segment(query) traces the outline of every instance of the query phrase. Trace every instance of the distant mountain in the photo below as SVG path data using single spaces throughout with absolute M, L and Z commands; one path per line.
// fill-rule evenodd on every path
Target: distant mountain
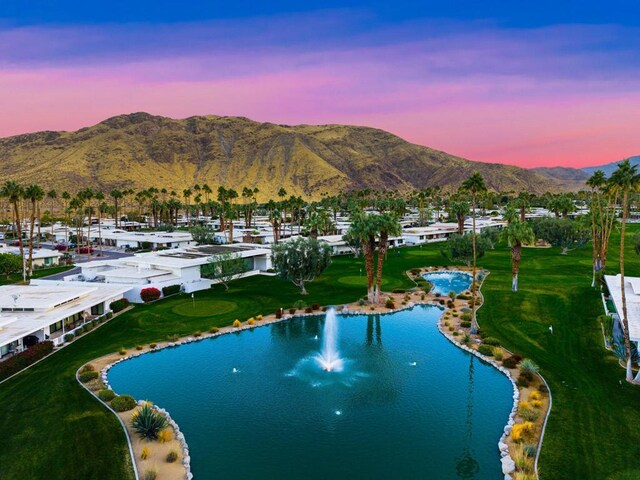
M 179 120 L 142 113 L 112 117 L 96 125 L 73 132 L 39 132 L 0 139 L 0 182 L 10 178 L 22 183 L 38 182 L 47 188 L 74 191 L 87 185 L 107 191 L 113 188 L 168 188 L 178 192 L 197 183 L 206 183 L 215 190 L 220 185 L 239 190 L 246 186 L 260 188 L 260 199 L 274 198 L 282 186 L 290 194 L 319 199 L 323 193 L 335 195 L 349 190 L 366 188 L 405 192 L 436 185 L 452 190 L 476 170 L 483 175 L 489 187 L 499 191 L 529 191 L 540 193 L 561 188 L 547 177 L 525 169 L 507 165 L 473 162 L 426 147 L 412 144 L 383 130 L 355 126 L 333 125 L 313 126 L 307 125 L 291 126 L 257 122 L 241 117 L 200 116 Z
M 531 170 L 542 176 L 555 185 L 557 189 L 561 190 L 574 191 L 584 189 L 586 180 L 590 177 L 590 174 L 581 169 L 570 168 L 566 167 L 538 167 Z
M 586 172 L 590 175 L 592 174 L 597 170 L 602 170 L 607 177 L 610 176 L 617 167 L 617 165 L 620 161 L 609 163 L 604 165 L 591 167 L 587 167 L 580 169 Z M 634 165 L 640 166 L 640 155 L 638 156 L 630 157 L 631 164 Z

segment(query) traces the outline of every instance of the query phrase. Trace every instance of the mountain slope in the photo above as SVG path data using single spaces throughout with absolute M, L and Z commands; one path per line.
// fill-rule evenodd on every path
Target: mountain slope
M 550 182 L 554 184 L 558 189 L 575 191 L 585 189 L 585 183 L 590 176 L 590 174 L 581 169 L 565 167 L 539 167 L 531 169 L 531 170 L 544 177 Z
M 438 185 L 445 189 L 454 189 L 475 170 L 483 173 L 489 187 L 499 191 L 526 190 L 539 193 L 558 189 L 557 185 L 535 172 L 512 166 L 473 162 L 422 146 L 411 144 L 387 132 L 371 128 L 336 125 L 314 126 L 290 126 L 256 122 L 240 117 L 201 116 L 178 120 L 141 113 L 112 117 L 96 125 L 73 132 L 39 132 L 0 139 L 0 182 L 10 178 L 23 183 L 39 182 L 46 187 L 73 191 L 88 185 L 100 189 L 164 187 L 178 191 L 196 183 L 207 183 L 214 189 L 219 185 L 238 189 L 257 186 L 262 199 L 274 196 L 282 186 L 290 194 L 319 198 L 322 193 L 337 194 L 348 190 L 365 188 L 394 190 L 404 192 Z
M 617 165 L 620 161 L 616 161 L 611 163 L 599 166 L 581 168 L 581 169 L 590 175 L 592 174 L 597 170 L 602 170 L 608 178 L 616 169 Z M 640 155 L 639 156 L 629 157 L 632 165 L 640 166 Z

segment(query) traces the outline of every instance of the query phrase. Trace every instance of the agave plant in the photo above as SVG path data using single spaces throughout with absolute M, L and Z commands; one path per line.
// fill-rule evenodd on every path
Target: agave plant
M 131 426 L 143 439 L 152 440 L 156 440 L 160 432 L 161 431 L 168 426 L 167 419 L 162 415 L 153 409 L 149 404 L 145 404 L 134 414 L 131 420 Z
M 520 364 L 520 368 L 522 371 L 534 373 L 538 372 L 539 368 L 537 364 L 531 360 L 529 359 L 524 359 Z

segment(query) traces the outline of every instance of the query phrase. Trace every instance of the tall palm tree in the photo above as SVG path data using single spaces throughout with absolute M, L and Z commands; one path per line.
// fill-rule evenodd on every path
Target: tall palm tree
M 618 191 L 622 199 L 622 216 L 620 246 L 620 280 L 622 307 L 623 313 L 622 317 L 625 348 L 627 357 L 626 368 L 626 381 L 633 382 L 631 349 L 630 342 L 628 317 L 625 287 L 625 262 L 624 251 L 626 226 L 628 213 L 629 193 L 637 189 L 640 184 L 640 176 L 636 171 L 636 166 L 632 166 L 628 159 L 618 164 L 617 168 L 612 174 L 609 180 L 611 187 Z
M 91 237 L 92 215 L 93 212 L 92 201 L 95 196 L 94 192 L 89 186 L 77 194 L 83 199 L 86 206 L 86 210 L 88 218 L 87 235 L 86 240 L 87 254 L 90 259 L 91 255 Z
M 388 242 L 389 236 L 397 236 L 401 234 L 401 227 L 397 215 L 393 212 L 386 212 L 377 216 L 376 228 L 378 232 L 378 255 L 377 262 L 376 285 L 374 296 L 377 303 L 380 299 L 381 287 L 382 281 L 383 267 L 388 247 Z
M 50 200 L 51 222 L 51 239 L 53 242 L 53 234 L 55 221 L 54 218 L 54 209 L 57 198 L 57 191 L 54 189 L 52 189 L 47 192 L 46 196 Z
M 119 200 L 123 198 L 123 192 L 117 189 L 113 189 L 110 193 L 110 195 L 113 199 L 114 203 L 114 211 L 115 223 L 115 227 L 118 228 L 119 217 L 118 212 L 119 212 L 118 208 Z
M 378 215 L 369 215 L 360 210 L 356 210 L 352 215 L 349 231 L 349 236 L 358 240 L 361 244 L 362 252 L 365 263 L 365 267 L 367 280 L 367 295 L 369 303 L 374 304 L 376 301 L 374 286 L 375 275 L 374 268 L 374 261 L 376 237 L 378 230 L 377 219 Z
M 30 202 L 31 206 L 30 220 L 29 241 L 28 273 L 30 277 L 33 272 L 33 255 L 34 233 L 35 222 L 38 211 L 38 206 L 45 196 L 44 190 L 38 184 L 32 184 L 25 188 L 24 193 L 24 198 Z M 39 223 L 40 219 L 38 219 Z
M 472 326 L 471 330 L 473 334 L 477 331 L 476 308 L 476 298 L 477 294 L 476 277 L 476 262 L 477 258 L 476 245 L 476 205 L 478 193 L 479 194 L 487 191 L 487 187 L 482 176 L 479 172 L 474 172 L 462 185 L 462 189 L 471 194 L 472 202 L 472 253 L 473 257 L 472 272 Z
M 13 210 L 16 227 L 16 232 L 18 239 L 20 255 L 24 262 L 24 249 L 22 235 L 22 222 L 20 214 L 20 203 L 23 198 L 24 190 L 22 186 L 13 181 L 6 181 L 0 190 L 0 196 L 7 198 L 9 203 L 13 206 Z
M 503 235 L 511 249 L 512 277 L 512 291 L 517 292 L 518 290 L 518 277 L 521 258 L 521 250 L 523 244 L 532 244 L 535 240 L 535 236 L 532 228 L 527 222 L 517 221 L 512 221 L 503 231 Z
M 603 171 L 598 170 L 585 182 L 591 189 L 590 215 L 592 235 L 592 287 L 595 287 L 596 281 L 596 274 L 601 268 L 600 248 L 600 243 L 602 239 L 602 229 L 598 228 L 601 224 L 600 219 L 602 213 L 601 192 L 606 183 L 606 178 Z
M 64 212 L 65 220 L 65 242 L 67 245 L 69 240 L 68 236 L 69 218 L 69 203 L 71 199 L 71 196 L 69 192 L 63 191 L 62 195 Z
M 108 210 L 104 207 L 107 207 L 104 201 L 105 196 L 103 192 L 99 191 L 95 193 L 95 197 L 98 203 L 98 209 L 97 207 L 98 217 L 98 226 L 99 248 L 100 256 L 103 257 L 103 252 L 101 230 L 102 214 Z
M 469 213 L 469 203 L 463 200 L 452 199 L 449 203 L 447 210 L 448 215 L 450 220 L 454 218 L 457 223 L 459 236 L 464 234 L 464 223 L 466 215 Z

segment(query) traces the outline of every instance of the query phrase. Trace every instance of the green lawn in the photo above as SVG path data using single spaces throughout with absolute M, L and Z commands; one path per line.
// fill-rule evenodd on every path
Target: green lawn
M 34 270 L 32 278 L 39 278 L 63 272 L 69 270 L 73 268 L 73 266 L 60 266 L 56 267 L 37 269 Z M 22 273 L 17 273 L 13 274 L 5 275 L 0 275 L 0 285 L 4 285 L 18 283 L 22 283 Z
M 482 287 L 487 302 L 478 314 L 481 327 L 509 348 L 535 360 L 551 386 L 554 402 L 540 463 L 542 479 L 588 478 L 599 479 L 640 478 L 640 389 L 626 384 L 613 356 L 603 350 L 600 329 L 595 319 L 602 309 L 598 294 L 590 288 L 590 246 L 563 256 L 556 249 L 524 249 L 519 293 L 510 292 L 510 267 L 508 250 L 503 247 L 488 253 L 478 264 L 492 271 Z M 181 295 L 127 312 L 21 375 L 0 386 L 1 479 L 91 479 L 115 479 L 132 478 L 124 437 L 115 418 L 74 382 L 74 372 L 83 362 L 119 348 L 165 339 L 169 334 L 187 334 L 257 315 L 271 313 L 280 306 L 287 307 L 300 298 L 294 286 L 272 277 L 253 277 L 231 283 L 228 293 L 221 287 L 196 294 L 194 304 L 189 296 Z M 361 259 L 338 257 L 322 277 L 308 286 L 307 303 L 340 304 L 364 295 Z M 391 251 L 387 260 L 385 286 L 387 290 L 412 286 L 403 273 L 407 268 L 445 263 L 436 246 Z M 628 254 L 628 274 L 640 275 L 640 260 L 630 246 Z M 613 245 L 608 266 L 610 272 L 616 271 L 617 249 Z M 633 225 L 629 232 L 629 238 L 639 229 Z M 553 336 L 548 331 L 548 325 L 555 327 Z

